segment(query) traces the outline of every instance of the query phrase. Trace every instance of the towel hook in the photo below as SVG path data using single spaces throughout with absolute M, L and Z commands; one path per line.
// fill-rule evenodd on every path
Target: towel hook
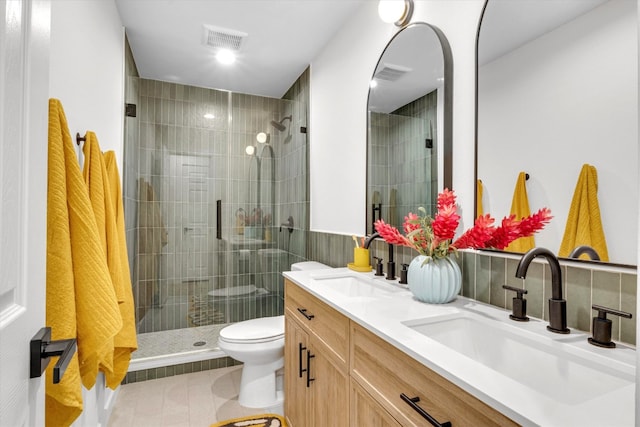
M 77 132 L 76 137 L 77 146 L 78 144 L 79 146 L 81 142 L 85 142 L 86 140 L 86 135 L 84 136 L 80 136 L 79 132 Z
M 525 180 L 529 180 L 530 176 L 528 173 L 525 173 Z

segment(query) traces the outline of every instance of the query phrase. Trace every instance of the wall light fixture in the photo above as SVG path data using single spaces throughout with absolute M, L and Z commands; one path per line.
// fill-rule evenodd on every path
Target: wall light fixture
M 401 27 L 409 23 L 412 16 L 414 5 L 413 0 L 379 0 L 378 12 L 380 17 L 385 23 L 394 23 L 396 26 Z

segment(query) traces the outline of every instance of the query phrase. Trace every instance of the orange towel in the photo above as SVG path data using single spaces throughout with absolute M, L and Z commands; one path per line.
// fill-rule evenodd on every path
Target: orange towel
M 515 215 L 516 221 L 531 215 L 526 187 L 526 173 L 520 171 L 514 191 L 510 214 Z M 524 253 L 535 247 L 535 241 L 533 236 L 522 237 L 515 240 L 505 248 L 505 251 Z
M 130 271 L 126 241 L 124 212 L 120 182 L 120 178 L 114 152 L 109 150 L 104 156 L 109 187 L 117 231 L 117 245 L 119 246 L 123 300 L 119 305 L 123 321 L 123 327 L 116 336 L 114 342 L 114 360 L 113 373 L 105 373 L 107 386 L 114 389 L 121 383 L 127 373 L 131 357 L 131 353 L 137 349 L 137 340 L 135 323 L 134 304 Z
M 71 424 L 82 411 L 81 380 L 88 389 L 95 383 L 99 364 L 104 362 L 115 335 L 122 327 L 122 322 L 89 198 L 69 132 L 66 118 L 60 100 L 50 99 L 49 105 L 47 227 L 46 298 L 46 324 L 52 328 L 52 340 L 77 338 L 77 351 L 59 384 L 53 384 L 52 379 L 53 362 L 48 365 L 45 383 L 46 426 L 66 426 Z
M 581 170 L 571 204 L 561 245 L 558 253 L 559 257 L 567 257 L 575 247 L 582 245 L 587 245 L 594 248 L 602 261 L 609 261 L 607 245 L 601 220 L 597 192 L 598 188 L 596 168 L 592 165 L 584 164 Z

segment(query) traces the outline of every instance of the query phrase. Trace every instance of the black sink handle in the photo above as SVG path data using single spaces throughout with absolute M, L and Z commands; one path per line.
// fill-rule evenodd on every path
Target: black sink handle
M 516 292 L 516 297 L 513 298 L 512 303 L 512 313 L 509 317 L 513 320 L 523 322 L 529 321 L 526 311 L 526 299 L 523 298 L 523 295 L 528 293 L 527 289 L 522 288 L 518 288 L 506 285 L 501 286 L 507 290 L 511 291 Z

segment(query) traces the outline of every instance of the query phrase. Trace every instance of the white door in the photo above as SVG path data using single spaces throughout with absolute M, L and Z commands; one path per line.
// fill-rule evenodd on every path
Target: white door
M 181 269 L 176 279 L 184 281 L 197 281 L 208 280 L 210 275 L 209 269 L 211 253 L 211 244 L 210 233 L 212 229 L 212 224 L 209 192 L 210 162 L 210 157 L 181 155 L 170 155 L 170 183 L 168 187 L 169 194 L 167 199 L 174 209 L 169 209 L 169 221 L 176 235 L 174 252 L 177 258 L 174 264 Z
M 48 105 L 50 0 L 0 0 L 0 242 L 0 426 L 44 425 L 44 383 L 42 378 L 29 379 L 29 340 L 45 323 L 46 194 L 47 182 L 47 129 Z

